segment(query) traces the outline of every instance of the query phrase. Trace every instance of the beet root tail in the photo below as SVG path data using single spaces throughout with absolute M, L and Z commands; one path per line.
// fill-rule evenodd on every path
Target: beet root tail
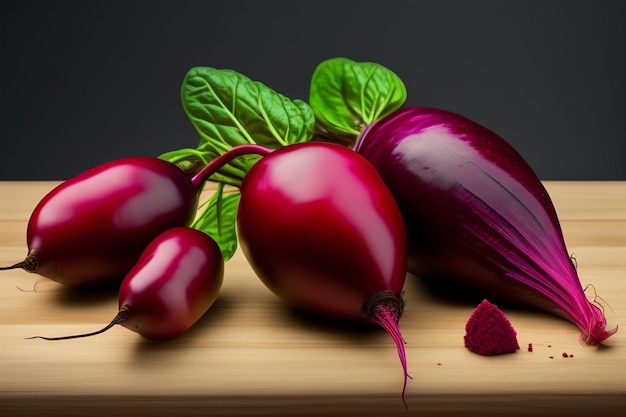
M 594 304 L 587 302 L 584 309 L 581 309 L 579 314 L 574 317 L 574 321 L 579 327 L 582 330 L 581 339 L 584 344 L 592 346 L 602 344 L 604 341 L 617 332 L 618 328 L 617 326 L 611 329 L 606 329 L 607 321 L 603 311 L 601 308 Z
M 408 408 L 405 397 L 408 379 L 412 379 L 408 372 L 407 362 L 405 348 L 405 341 L 399 329 L 398 322 L 403 313 L 404 305 L 404 300 L 400 297 L 390 291 L 384 291 L 375 294 L 364 303 L 362 310 L 362 315 L 367 321 L 378 325 L 384 328 L 394 341 L 403 371 L 404 377 L 402 392 L 402 400 L 406 408 Z
M 124 305 L 119 311 L 113 320 L 107 325 L 101 329 L 96 331 L 82 334 L 55 337 L 35 336 L 24 338 L 27 339 L 42 339 L 52 341 L 73 339 L 94 336 L 103 333 L 118 324 L 125 322 L 129 318 L 131 313 L 130 306 Z
M 28 272 L 36 272 L 38 268 L 38 262 L 36 258 L 32 255 L 28 255 L 24 260 L 10 266 L 6 266 L 0 267 L 0 270 L 5 270 L 20 269 L 20 268 Z

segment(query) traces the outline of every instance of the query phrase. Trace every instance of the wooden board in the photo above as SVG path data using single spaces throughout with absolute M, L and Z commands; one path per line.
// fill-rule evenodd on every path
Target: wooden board
M 508 308 L 503 310 L 517 330 L 521 350 L 508 356 L 482 357 L 463 348 L 464 326 L 476 303 L 447 301 L 427 290 L 410 275 L 405 290 L 407 309 L 400 323 L 405 338 L 410 375 L 407 391 L 408 412 L 401 401 L 402 373 L 392 341 L 383 330 L 352 329 L 301 317 L 284 306 L 255 276 L 240 252 L 227 264 L 224 286 L 216 305 L 188 333 L 170 342 L 153 343 L 119 325 L 97 337 L 54 342 L 24 339 L 33 335 L 62 335 L 96 330 L 109 321 L 117 310 L 116 293 L 79 293 L 22 270 L 0 271 L 0 415 L 159 415 L 413 415 L 434 416 L 501 415 L 619 415 L 626 408 L 626 333 L 620 331 L 601 347 L 586 347 L 579 342 L 579 330 L 569 322 L 541 312 Z M 591 284 L 608 305 L 609 324 L 626 324 L 626 182 L 545 182 L 559 213 L 569 250 L 575 255 L 583 285 Z M 25 233 L 28 217 L 38 201 L 56 182 L 0 182 L 0 265 L 10 265 L 26 256 Z M 528 343 L 533 343 L 533 353 L 527 350 Z M 562 358 L 563 351 L 574 357 Z

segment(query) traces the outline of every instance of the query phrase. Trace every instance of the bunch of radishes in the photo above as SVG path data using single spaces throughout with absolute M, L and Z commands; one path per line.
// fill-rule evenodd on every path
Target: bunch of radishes
M 70 286 L 90 286 L 113 280 L 122 280 L 119 294 L 119 312 L 107 326 L 93 333 L 56 337 L 35 336 L 49 341 L 96 335 L 118 323 L 151 339 L 170 339 L 186 331 L 206 312 L 218 296 L 224 273 L 224 258 L 233 254 L 224 245 L 224 253 L 203 226 L 207 226 L 203 216 L 216 214 L 203 210 L 197 220 L 199 195 L 206 181 L 221 174 L 232 182 L 235 177 L 229 167 L 250 164 L 239 175 L 240 200 L 237 205 L 237 236 L 245 255 L 260 278 L 269 288 L 296 308 L 312 311 L 341 319 L 357 320 L 380 325 L 389 332 L 397 347 L 404 371 L 405 383 L 408 376 L 403 341 L 397 325 L 405 304 L 400 296 L 404 283 L 406 259 L 406 234 L 400 212 L 391 194 L 374 168 L 363 156 L 340 145 L 300 140 L 274 150 L 256 143 L 238 144 L 205 164 L 188 166 L 178 158 L 177 164 L 156 158 L 142 157 L 126 158 L 103 164 L 64 182 L 45 196 L 35 209 L 28 224 L 27 242 L 29 250 L 25 260 L 8 268 L 22 268 Z M 219 188 L 210 207 L 219 212 L 223 206 L 219 201 L 225 196 Z M 289 114 L 288 126 L 291 132 L 293 114 Z M 232 121 L 243 125 L 243 120 L 233 116 Z M 313 129 L 304 129 L 309 140 Z
M 488 295 L 536 306 L 565 317 L 582 328 L 584 342 L 597 345 L 611 335 L 601 310 L 587 300 L 566 249 L 556 213 L 542 184 L 522 157 L 505 141 L 487 129 L 457 114 L 433 108 L 401 108 L 407 95 L 401 80 L 383 66 L 337 58 L 321 63 L 312 77 L 310 103 L 288 99 L 234 71 L 200 67 L 190 70 L 182 85 L 184 108 L 202 138 L 197 148 L 172 151 L 157 158 L 129 157 L 100 165 L 60 184 L 40 201 L 30 219 L 27 232 L 28 254 L 24 261 L 1 269 L 22 268 L 70 286 L 89 286 L 119 280 L 119 312 L 107 327 L 92 333 L 46 339 L 63 339 L 96 335 L 118 323 L 151 339 L 171 339 L 188 330 L 209 308 L 217 298 L 224 276 L 224 265 L 239 243 L 252 268 L 268 288 L 294 307 L 337 318 L 369 322 L 382 326 L 393 338 L 402 364 L 405 389 L 408 373 L 403 341 L 398 325 L 405 304 L 401 296 L 407 270 L 424 279 L 474 287 Z M 206 204 L 199 204 L 200 193 L 208 180 L 221 184 Z M 234 185 L 240 192 L 225 194 L 223 185 Z

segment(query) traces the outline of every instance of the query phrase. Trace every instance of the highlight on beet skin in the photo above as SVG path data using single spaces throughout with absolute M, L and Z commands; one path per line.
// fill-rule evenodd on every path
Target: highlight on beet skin
M 470 316 L 465 327 L 466 333 L 464 337 L 464 343 L 466 348 L 475 353 L 482 355 L 489 356 L 512 353 L 519 349 L 516 332 L 508 319 L 498 307 L 485 299 L 477 306 Z

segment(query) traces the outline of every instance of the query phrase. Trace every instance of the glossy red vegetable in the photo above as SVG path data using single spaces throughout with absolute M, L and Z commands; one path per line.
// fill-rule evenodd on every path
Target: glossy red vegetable
M 307 142 L 281 148 L 264 157 L 251 168 L 243 181 L 237 219 L 237 231 L 242 250 L 255 272 L 267 287 L 294 308 L 338 319 L 365 321 L 382 326 L 391 336 L 396 344 L 404 372 L 406 389 L 407 368 L 403 340 L 398 327 L 404 304 L 401 295 L 406 273 L 406 232 L 396 203 L 372 165 L 354 151 L 335 144 Z
M 414 107 L 401 110 L 365 128 L 354 148 L 374 165 L 394 196 L 401 210 L 408 231 L 410 272 L 426 280 L 479 289 L 484 297 L 511 301 L 540 308 L 560 316 L 576 324 L 582 331 L 582 340 L 590 345 L 600 344 L 618 329 L 607 330 L 603 310 L 587 299 L 574 266 L 567 251 L 559 221 L 553 204 L 544 186 L 528 164 L 510 144 L 490 130 L 460 115 L 444 110 L 422 107 Z
M 91 336 L 102 333 L 115 325 L 121 325 L 150 339 L 159 340 L 173 339 L 187 330 L 201 318 L 216 300 L 223 281 L 224 263 L 219 247 L 213 239 L 203 232 L 187 227 L 176 227 L 163 232 L 147 246 L 136 263 L 123 280 L 119 293 L 119 312 L 109 325 L 95 332 L 77 335 L 57 337 L 34 336 L 48 340 L 61 340 Z
M 170 162 L 150 157 L 128 157 L 108 162 L 88 170 L 64 182 L 52 190 L 38 203 L 29 220 L 27 232 L 28 253 L 24 261 L 0 270 L 20 268 L 46 277 L 63 284 L 76 287 L 97 285 L 105 282 L 120 281 L 132 267 L 150 241 L 168 228 L 191 225 L 197 209 L 199 194 L 208 178 L 227 162 L 244 154 L 267 154 L 269 150 L 255 145 L 244 145 L 212 161 L 192 177 Z
M 3 269 L 19 268 L 36 273 L 68 286 L 84 286 L 97 284 L 111 280 L 121 280 L 134 264 L 148 243 L 162 232 L 172 227 L 189 225 L 197 211 L 198 189 L 181 169 L 166 161 L 148 157 L 129 157 L 108 162 L 90 169 L 62 183 L 49 192 L 36 206 L 29 220 L 27 231 L 28 253 L 24 261 Z

